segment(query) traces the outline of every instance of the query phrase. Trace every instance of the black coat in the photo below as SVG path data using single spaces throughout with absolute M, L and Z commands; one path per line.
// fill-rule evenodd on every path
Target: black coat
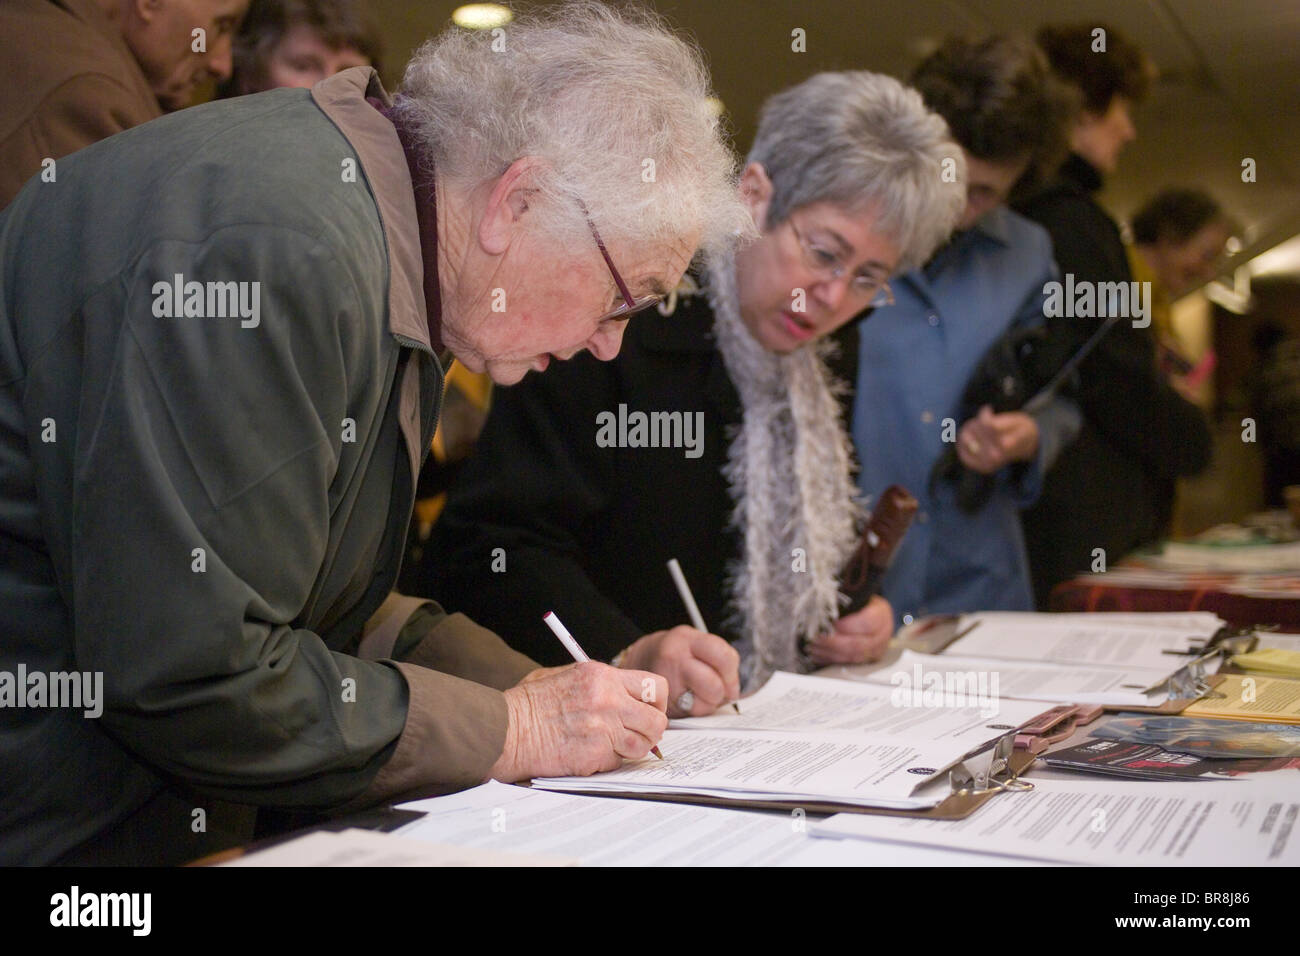
M 571 660 L 541 620 L 552 609 L 593 659 L 607 661 L 641 635 L 690 622 L 664 564 L 678 557 L 709 630 L 734 641 L 739 636 L 724 627 L 726 568 L 740 556 L 740 536 L 728 527 L 734 504 L 722 472 L 732 431 L 741 421 L 740 401 L 712 337 L 713 315 L 703 295 L 681 301 L 670 317 L 653 310 L 631 319 L 618 359 L 604 364 L 585 353 L 495 392 L 493 406 L 481 438 L 450 494 L 422 563 L 411 571 L 417 593 L 436 595 L 448 611 L 462 611 L 541 663 L 555 665 Z M 699 458 L 687 458 L 683 448 L 601 448 L 596 441 L 598 413 L 617 412 L 621 403 L 631 411 L 703 413 L 703 448 Z M 842 348 L 834 369 L 846 381 L 853 381 L 858 355 L 852 321 L 838 335 Z M 503 549 L 505 571 L 493 571 L 493 551 Z
M 1103 548 L 1108 566 L 1133 549 L 1166 533 L 1176 477 L 1196 473 L 1208 465 L 1212 440 L 1203 414 L 1156 375 L 1154 332 L 1121 319 L 1079 369 L 1077 397 L 1086 419 L 1077 441 L 1063 452 L 1046 479 L 1039 502 L 1022 516 L 1037 601 L 1043 607 L 1055 584 L 1093 568 L 1093 548 Z M 1043 225 L 1051 235 L 1061 276 L 1072 273 L 1076 282 L 1132 281 L 1129 265 L 1118 228 L 1092 196 L 1102 183 L 1095 169 L 1078 155 L 1070 157 L 1055 180 L 1018 206 L 1021 213 Z M 1103 319 L 1058 318 L 1046 320 L 1049 334 L 1077 349 L 1100 325 Z

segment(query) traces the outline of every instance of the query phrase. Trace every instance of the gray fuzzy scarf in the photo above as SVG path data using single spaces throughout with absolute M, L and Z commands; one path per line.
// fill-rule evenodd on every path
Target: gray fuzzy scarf
M 705 279 L 719 350 L 741 400 L 744 419 L 729 448 L 725 470 L 735 507 L 731 522 L 742 534 L 743 554 L 728 572 L 728 624 L 744 636 L 737 646 L 742 654 L 742 681 L 748 690 L 762 685 L 774 670 L 806 670 L 799 648 L 801 638 L 813 639 L 829 630 L 841 607 L 837 576 L 857 543 L 857 529 L 863 514 L 852 477 L 850 446 L 837 397 L 845 387 L 834 379 L 825 362 L 836 346 L 826 338 L 783 356 L 766 351 L 751 335 L 740 316 L 733 256 L 710 260 Z

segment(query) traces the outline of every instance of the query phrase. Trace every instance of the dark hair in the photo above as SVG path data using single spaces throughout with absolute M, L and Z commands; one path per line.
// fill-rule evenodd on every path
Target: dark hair
M 1193 189 L 1167 189 L 1146 202 L 1131 220 L 1132 235 L 1136 243 L 1147 245 L 1168 241 L 1179 243 L 1185 242 L 1206 226 L 1215 221 L 1227 221 L 1219 204 L 1205 192 Z
M 1008 162 L 1029 158 L 1031 176 L 1040 177 L 1055 170 L 1068 152 L 1069 123 L 1077 111 L 1078 95 L 1053 75 L 1044 53 L 1030 42 L 1011 36 L 992 36 L 979 41 L 952 37 L 918 66 L 910 80 L 930 108 L 944 117 L 958 143 L 976 158 L 991 162 Z
M 303 24 L 318 32 L 327 45 L 336 50 L 351 48 L 365 56 L 376 70 L 380 70 L 382 44 L 375 26 L 356 0 L 253 0 L 234 41 L 232 78 L 220 91 L 225 95 L 240 95 L 264 89 L 267 81 L 266 73 L 269 56 L 292 27 Z
M 1062 26 L 1045 25 L 1037 34 L 1037 42 L 1046 54 L 1053 70 L 1061 79 L 1077 87 L 1082 93 L 1084 107 L 1092 113 L 1105 114 L 1117 94 L 1136 103 L 1144 99 L 1155 72 L 1152 63 L 1139 48 L 1113 27 L 1099 22 Z M 1094 52 L 1094 31 L 1104 30 L 1104 51 Z

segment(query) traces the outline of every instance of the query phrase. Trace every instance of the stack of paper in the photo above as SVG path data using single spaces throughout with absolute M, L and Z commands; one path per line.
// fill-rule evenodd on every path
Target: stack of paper
M 931 808 L 948 795 L 945 787 L 923 787 L 967 755 L 1020 726 L 1043 710 L 1042 705 L 981 694 L 979 683 L 947 698 L 930 700 L 900 688 L 890 689 L 823 678 L 777 673 L 759 693 L 742 700 L 742 714 L 727 713 L 675 722 L 659 744 L 665 759 L 649 758 L 597 776 L 535 779 L 534 787 L 575 792 L 692 795 L 726 801 L 767 801 L 825 803 L 903 809 Z
M 1276 632 L 1258 632 L 1257 649 L 1279 649 L 1300 652 L 1300 634 Z
M 401 828 L 400 836 L 411 841 L 428 840 L 472 850 L 556 858 L 576 858 L 582 866 L 840 866 L 1029 865 L 1024 861 L 928 847 L 810 839 L 807 831 L 812 822 L 801 812 L 765 813 L 678 804 L 567 795 L 490 782 L 465 792 L 405 804 L 401 809 L 422 811 L 426 816 Z
M 1167 700 L 1167 692 L 1149 690 L 1153 680 L 1164 680 L 1148 673 L 1101 666 L 1086 666 L 960 657 L 951 654 L 931 655 L 905 650 L 895 665 L 867 671 L 841 668 L 833 672 L 836 676 L 879 684 L 938 690 L 952 683 L 969 682 L 969 675 L 985 675 L 986 682 L 1001 697 L 1040 701 L 1122 707 L 1158 706 Z
M 1080 864 L 1162 866 L 1175 865 L 1300 865 L 1300 797 L 1293 786 L 1263 780 L 1253 781 L 1173 783 L 1036 779 L 1034 790 L 1001 794 L 964 820 L 948 821 L 884 818 L 858 814 L 838 814 L 812 826 L 814 836 L 863 839 L 955 848 Z
M 924 654 L 908 648 L 895 668 L 839 668 L 834 676 L 880 684 L 924 681 L 927 686 L 943 685 L 965 673 L 980 676 L 1002 696 L 1037 700 L 1128 707 L 1160 706 L 1168 699 L 1168 677 L 1196 658 L 1192 651 L 1203 645 L 1225 622 L 1209 612 L 1048 614 L 1025 612 L 985 612 L 960 616 L 950 626 L 952 633 L 963 634 L 937 654 Z M 1217 657 L 1204 663 L 1205 674 L 1215 673 L 1221 661 Z M 936 629 L 920 642 L 943 635 Z
M 820 733 L 758 732 L 711 733 L 702 731 L 667 730 L 659 745 L 665 759 L 650 757 L 623 765 L 622 769 L 587 777 L 535 778 L 533 787 L 573 792 L 618 794 L 693 795 L 723 801 L 768 801 L 842 804 L 899 809 L 920 809 L 935 806 L 948 794 L 941 789 L 921 795 L 920 788 L 965 755 L 965 746 L 949 741 L 912 745 L 887 737 Z
M 1260 676 L 1229 675 L 1215 688 L 1216 696 L 1204 698 L 1190 705 L 1183 711 L 1183 715 L 1225 719 L 1300 724 L 1300 681 Z
M 1244 670 L 1281 677 L 1300 678 L 1300 651 L 1288 650 L 1270 647 L 1258 649 L 1249 653 L 1236 655 L 1231 659 L 1234 665 Z
M 676 729 L 709 730 L 737 730 L 826 731 L 884 735 L 907 740 L 959 740 L 972 749 L 995 739 L 1035 717 L 1045 709 L 1040 703 L 1007 700 L 997 687 L 979 674 L 963 675 L 963 680 L 950 680 L 938 694 L 928 693 L 924 685 L 897 678 L 898 668 L 890 669 L 892 689 L 825 677 L 776 672 L 759 691 L 743 700 L 740 715 L 724 708 L 711 716 L 676 720 L 670 725 Z
M 946 650 L 963 657 L 1052 663 L 1077 666 L 1100 666 L 1167 676 L 1185 663 L 1189 652 L 1213 636 L 1225 623 L 1216 615 L 1204 612 L 1132 614 L 1122 613 L 1041 614 L 1030 612 L 987 612 L 962 616 L 957 628 L 970 631 Z

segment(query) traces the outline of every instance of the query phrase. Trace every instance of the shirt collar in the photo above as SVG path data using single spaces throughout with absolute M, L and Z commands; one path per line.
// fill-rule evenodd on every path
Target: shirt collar
M 352 67 L 318 83 L 311 89 L 312 98 L 351 144 L 377 205 L 389 258 L 388 319 L 390 333 L 410 340 L 432 353 L 440 327 L 440 301 L 427 299 L 424 279 L 426 267 L 431 269 L 436 291 L 436 235 L 430 248 L 422 248 L 415 188 L 404 149 L 395 126 L 367 100 L 374 99 L 387 108 L 393 104 L 372 67 Z
M 998 205 L 976 221 L 969 231 L 985 236 L 1004 246 L 1010 245 L 1008 218 L 1006 205 Z
M 954 260 L 964 257 L 973 244 L 991 241 L 1005 247 L 1010 245 L 1008 211 L 1004 205 L 999 205 L 981 217 L 969 228 L 955 233 L 933 253 L 930 259 L 920 267 L 900 277 L 899 280 L 911 282 L 919 289 L 924 289 L 931 277 L 949 267 Z

